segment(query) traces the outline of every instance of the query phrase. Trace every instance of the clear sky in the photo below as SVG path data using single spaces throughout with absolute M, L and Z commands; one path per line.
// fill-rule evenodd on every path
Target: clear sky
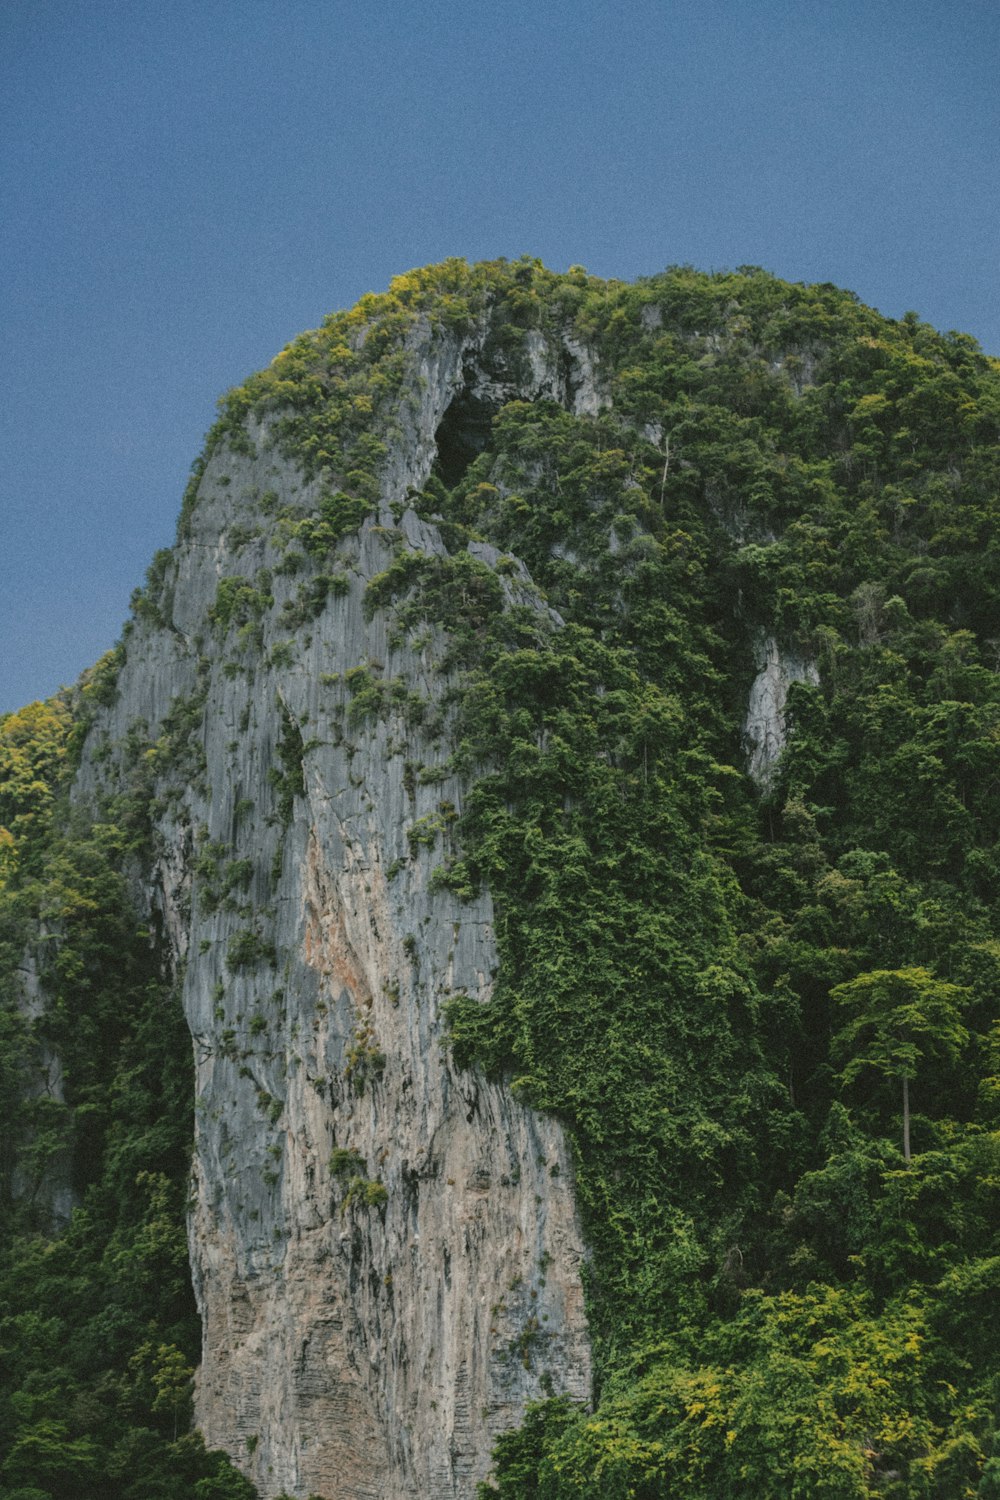
M 628 279 L 686 261 L 706 270 L 756 263 L 788 279 L 838 282 L 893 317 L 911 308 L 938 327 L 963 329 L 1000 356 L 998 153 L 1000 101 L 1000 5 L 988 0 L 377 0 L 1 0 L 0 18 L 0 713 L 56 690 L 113 645 L 154 549 L 171 544 L 183 487 L 220 393 L 268 361 L 294 335 L 406 269 L 457 254 L 473 259 L 535 254 L 557 270 L 579 262 L 596 274 Z

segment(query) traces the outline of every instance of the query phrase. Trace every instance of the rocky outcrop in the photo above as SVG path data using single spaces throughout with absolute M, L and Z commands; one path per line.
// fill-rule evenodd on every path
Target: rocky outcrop
M 743 738 L 749 774 L 764 790 L 770 785 L 777 761 L 786 743 L 787 725 L 787 701 L 790 686 L 796 682 L 819 683 L 819 675 L 815 664 L 780 646 L 775 637 L 761 633 L 755 643 L 755 665 L 758 670 L 751 687 L 747 711 L 743 727 Z
M 450 408 L 475 429 L 477 405 L 546 394 L 584 412 L 602 400 L 585 352 L 532 341 L 525 388 L 480 363 L 476 338 L 432 339 L 426 328 L 412 336 L 408 379 L 386 465 L 381 507 L 338 550 L 334 580 L 288 545 L 289 519 L 314 507 L 319 491 L 276 446 L 266 424 L 249 423 L 249 442 L 214 449 L 187 526 L 129 640 L 115 703 L 93 725 L 74 795 L 84 802 L 139 772 L 153 777 L 155 881 L 140 888 L 183 978 L 183 1002 L 196 1053 L 195 1158 L 188 1237 L 205 1338 L 195 1411 L 209 1445 L 224 1447 L 267 1496 L 470 1497 L 486 1470 L 494 1435 L 518 1422 L 527 1402 L 553 1390 L 588 1399 L 591 1363 L 580 1279 L 584 1250 L 572 1195 L 572 1165 L 559 1125 L 521 1105 L 499 1084 L 451 1065 L 442 1008 L 453 993 L 487 999 L 499 964 L 489 894 L 461 900 L 436 878 L 467 788 L 448 763 L 449 681 L 437 632 L 400 636 L 383 610 L 366 616 L 365 588 L 401 551 L 445 552 L 439 530 L 406 508 L 407 487 L 425 482 Z M 521 566 L 506 559 L 503 589 L 556 624 Z M 501 555 L 482 545 L 479 560 L 495 568 Z

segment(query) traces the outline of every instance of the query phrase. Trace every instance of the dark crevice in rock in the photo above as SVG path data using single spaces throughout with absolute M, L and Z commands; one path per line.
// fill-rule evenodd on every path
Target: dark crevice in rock
M 462 479 L 471 463 L 488 445 L 492 423 L 497 407 L 465 388 L 450 403 L 435 433 L 437 454 L 432 471 L 448 489 L 454 488 Z

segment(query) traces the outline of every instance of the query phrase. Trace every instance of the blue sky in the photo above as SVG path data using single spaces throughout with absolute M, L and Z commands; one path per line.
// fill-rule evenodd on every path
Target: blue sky
M 170 0 L 4 0 L 0 10 L 0 295 L 4 345 L 0 368 L 0 713 L 56 690 L 113 645 L 154 549 L 171 543 L 183 486 L 219 397 L 301 331 L 407 268 L 447 257 L 539 256 L 557 270 L 579 262 L 598 275 L 632 278 L 683 261 L 707 269 L 755 263 L 791 280 L 836 281 L 893 317 L 911 308 L 939 327 L 963 329 L 1000 356 L 997 141 L 1000 136 L 1000 7 L 992 0 L 532 0 Z

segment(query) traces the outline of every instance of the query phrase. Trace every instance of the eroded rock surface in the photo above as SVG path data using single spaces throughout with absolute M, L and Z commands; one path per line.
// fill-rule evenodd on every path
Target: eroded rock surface
M 762 635 L 755 645 L 755 664 L 758 670 L 751 688 L 743 732 L 749 774 L 762 788 L 770 784 L 776 763 L 786 743 L 787 719 L 786 711 L 789 688 L 795 682 L 819 683 L 819 675 L 815 664 L 780 646 L 776 638 L 770 635 Z
M 365 617 L 365 586 L 403 549 L 444 552 L 439 529 L 404 508 L 407 487 L 426 481 L 443 417 L 460 391 L 491 404 L 518 392 L 478 365 L 474 339 L 415 344 L 378 513 L 340 547 L 343 581 L 310 619 L 295 607 L 311 563 L 292 568 L 269 513 L 314 507 L 317 493 L 261 426 L 250 425 L 250 452 L 217 447 L 203 475 L 190 522 L 165 571 L 158 616 L 136 622 L 114 705 L 94 723 L 75 795 L 83 799 L 151 764 L 158 798 L 152 912 L 183 975 L 183 1003 L 195 1046 L 197 1088 L 190 1249 L 205 1338 L 195 1413 L 209 1445 L 224 1447 L 267 1496 L 469 1498 L 486 1471 L 494 1435 L 519 1422 L 526 1402 L 551 1391 L 589 1398 L 590 1356 L 581 1285 L 583 1246 L 572 1195 L 572 1167 L 560 1128 L 473 1072 L 456 1072 L 446 1051 L 443 1006 L 452 993 L 488 998 L 498 963 L 489 895 L 463 901 L 431 878 L 447 849 L 467 788 L 447 767 L 447 674 L 439 670 L 442 642 L 432 631 L 400 640 L 383 610 Z M 539 337 L 531 350 L 528 398 L 544 393 L 582 412 L 602 399 L 583 350 L 550 350 Z M 377 713 L 359 712 L 346 675 L 358 668 L 394 687 Z M 507 558 L 504 590 L 550 616 L 522 566 Z M 227 582 L 237 579 L 248 591 L 234 609 L 220 608 Z M 494 567 L 501 556 L 482 546 L 479 559 Z

